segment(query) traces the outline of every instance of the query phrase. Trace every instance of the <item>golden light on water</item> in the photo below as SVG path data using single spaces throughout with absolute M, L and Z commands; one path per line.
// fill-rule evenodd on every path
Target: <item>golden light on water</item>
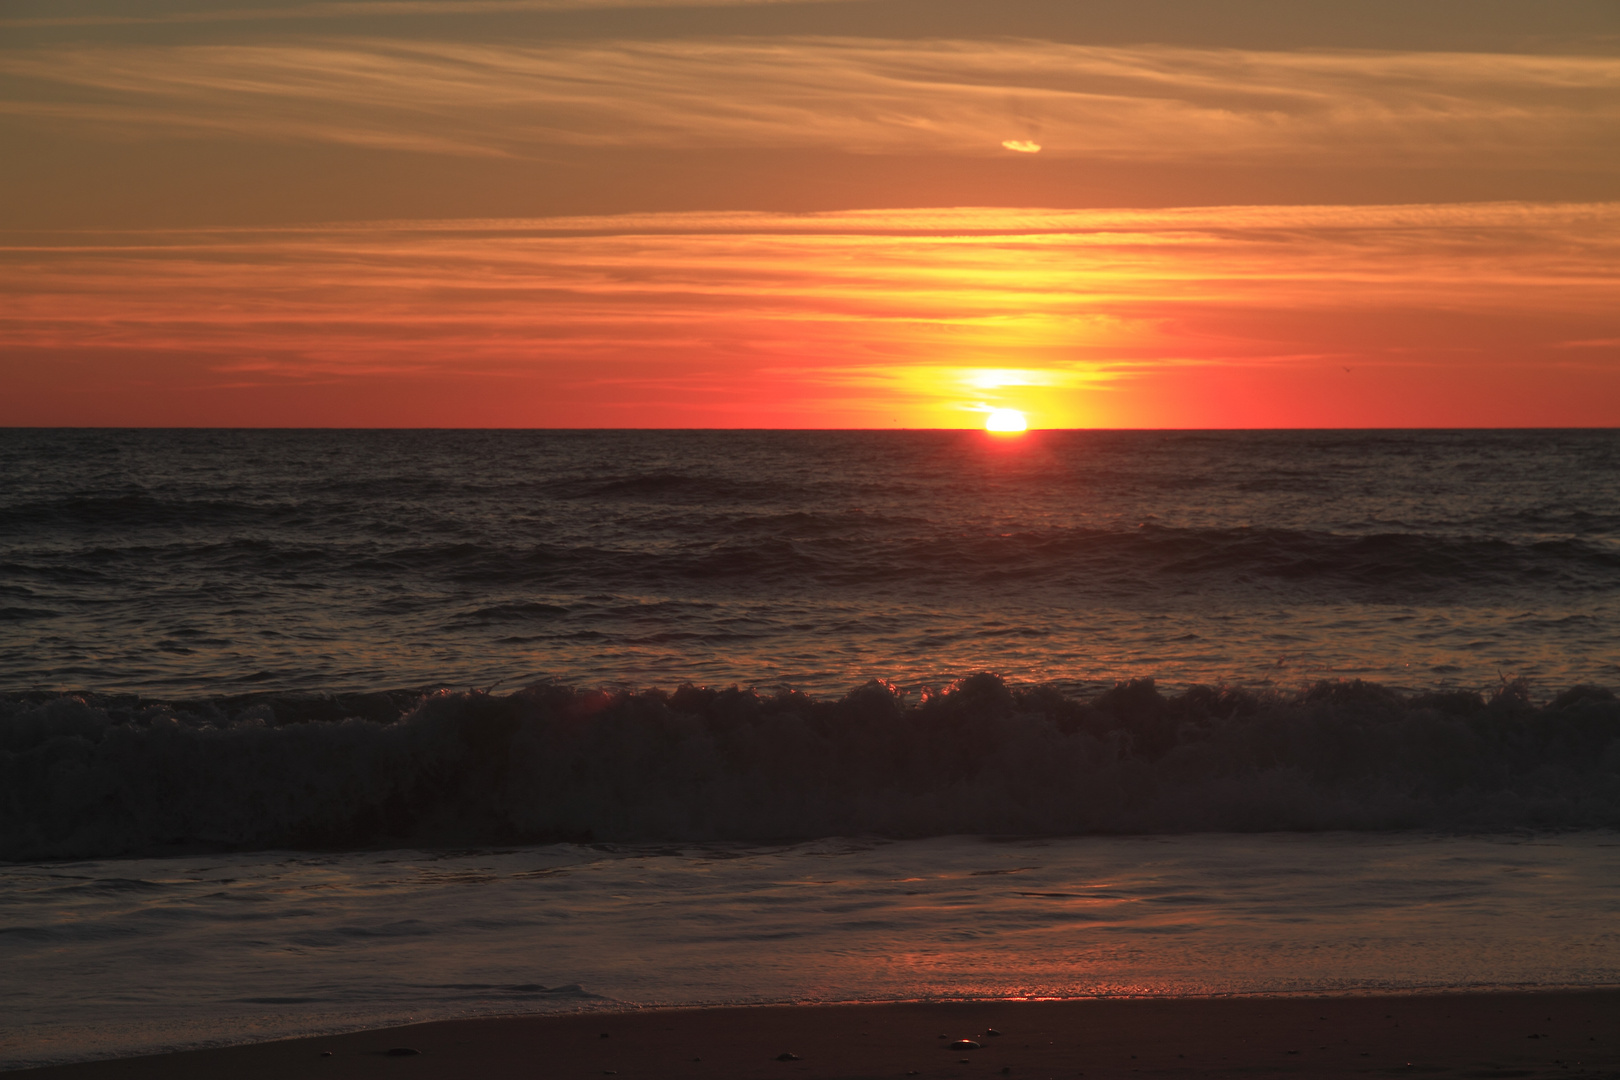
M 987 431 L 999 433 L 1017 433 L 1024 432 L 1027 427 L 1027 422 L 1023 413 L 1013 409 L 997 409 L 990 412 L 986 420 L 985 427 Z

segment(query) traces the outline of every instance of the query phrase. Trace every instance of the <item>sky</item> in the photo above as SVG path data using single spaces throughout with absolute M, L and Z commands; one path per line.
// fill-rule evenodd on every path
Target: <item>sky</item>
M 1369 427 L 1612 426 L 1620 423 L 1620 5 L 1611 0 L 715 0 L 5 0 L 0 5 L 0 425 L 512 427 L 980 427 L 991 409 L 1020 409 L 1035 427 Z

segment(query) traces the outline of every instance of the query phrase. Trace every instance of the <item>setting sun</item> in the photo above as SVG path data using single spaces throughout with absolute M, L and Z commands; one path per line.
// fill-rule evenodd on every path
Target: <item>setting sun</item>
M 1008 433 L 1024 432 L 1027 426 L 1025 415 L 1017 410 L 1005 409 L 998 409 L 992 411 L 987 418 L 985 425 L 986 430 L 991 432 Z

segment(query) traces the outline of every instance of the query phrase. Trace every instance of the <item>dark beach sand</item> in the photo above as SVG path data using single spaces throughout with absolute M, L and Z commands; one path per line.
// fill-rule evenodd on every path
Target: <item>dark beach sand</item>
M 120 1078 L 384 1078 L 388 1080 L 634 1078 L 904 1078 L 1228 1076 L 1380 1077 L 1414 1075 L 1480 1078 L 1620 1076 L 1620 990 L 1370 998 L 1160 999 L 688 1009 L 439 1022 L 370 1032 L 24 1071 L 19 1076 L 81 1080 Z M 983 1044 L 980 1049 L 951 1050 L 948 1043 L 963 1036 Z M 416 1055 L 390 1056 L 390 1048 L 414 1048 Z M 789 1051 L 801 1060 L 776 1060 Z

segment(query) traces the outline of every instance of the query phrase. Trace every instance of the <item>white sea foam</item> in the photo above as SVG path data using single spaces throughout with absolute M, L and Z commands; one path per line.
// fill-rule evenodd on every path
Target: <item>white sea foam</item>
M 470 852 L 386 851 L 325 856 L 274 853 L 0 866 L 0 1007 L 6 1016 L 0 1068 L 467 1015 L 663 1005 L 979 997 L 1370 992 L 1614 985 L 1620 982 L 1620 834 L 1590 833 L 1489 838 L 1401 834 L 1228 835 L 994 841 L 962 837 L 893 842 L 832 839 L 794 846 L 697 845 L 634 847 L 560 845 Z

